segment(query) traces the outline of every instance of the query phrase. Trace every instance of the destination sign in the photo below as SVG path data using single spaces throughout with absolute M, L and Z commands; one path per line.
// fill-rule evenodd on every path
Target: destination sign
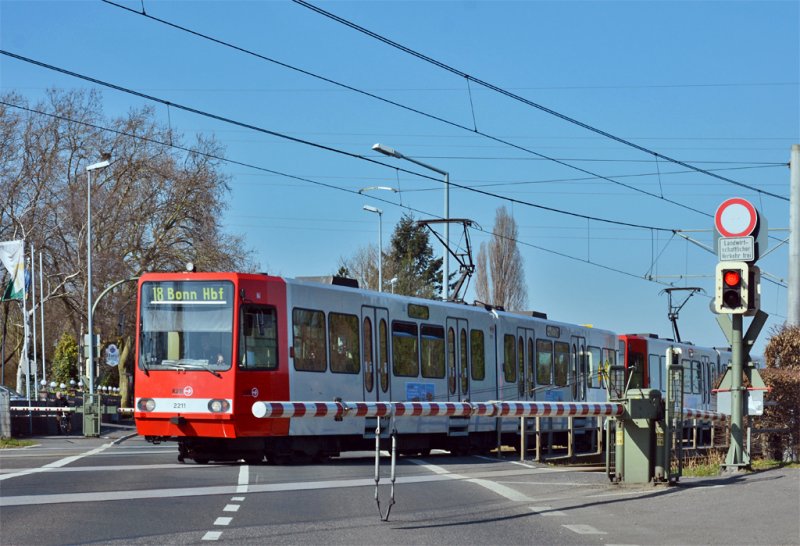
M 151 304 L 173 304 L 177 303 L 186 304 L 227 304 L 230 292 L 230 286 L 215 283 L 195 282 L 191 283 L 187 282 L 182 282 L 178 283 L 159 283 L 151 286 Z
M 741 261 L 748 262 L 754 260 L 754 238 L 750 236 L 746 237 L 727 237 L 718 239 L 718 254 L 720 261 Z

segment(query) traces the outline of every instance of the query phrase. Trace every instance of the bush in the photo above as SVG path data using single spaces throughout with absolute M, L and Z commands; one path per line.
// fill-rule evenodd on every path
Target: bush
M 59 383 L 69 384 L 70 379 L 78 379 L 78 357 L 79 351 L 77 341 L 67 333 L 63 333 L 56 346 L 51 369 L 53 380 Z
M 764 400 L 777 403 L 766 407 L 759 421 L 759 428 L 780 429 L 786 431 L 761 434 L 760 440 L 762 451 L 767 457 L 781 461 L 797 461 L 800 454 L 800 326 L 786 326 L 774 329 L 764 353 L 766 369 L 759 371 L 766 385 L 770 390 Z

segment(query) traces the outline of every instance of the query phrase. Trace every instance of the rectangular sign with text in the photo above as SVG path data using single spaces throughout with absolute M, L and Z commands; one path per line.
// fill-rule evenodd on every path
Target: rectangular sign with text
M 754 260 L 754 238 L 750 236 L 746 237 L 720 237 L 718 240 L 718 255 L 720 261 L 741 261 L 748 262 Z

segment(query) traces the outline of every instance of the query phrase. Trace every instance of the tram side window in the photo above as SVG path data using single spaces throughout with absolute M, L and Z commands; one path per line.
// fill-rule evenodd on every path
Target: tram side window
M 330 350 L 330 370 L 335 373 L 360 373 L 360 361 L 359 320 L 355 315 L 330 312 L 328 317 Z
M 703 386 L 702 369 L 700 361 L 692 360 L 692 388 L 694 394 L 699 394 L 703 391 Z
M 661 360 L 659 356 L 654 354 L 648 354 L 648 372 L 650 379 L 650 388 L 661 390 L 663 385 L 662 378 L 662 373 Z
M 626 381 L 629 385 L 630 388 L 645 388 L 644 382 L 645 372 L 645 359 L 644 354 L 639 352 L 629 351 L 628 358 Z
M 276 313 L 274 308 L 266 308 L 257 306 L 247 305 L 242 307 L 241 316 L 239 352 L 240 351 L 239 363 L 241 368 L 259 370 L 273 370 L 278 368 L 277 341 L 277 332 Z
M 324 313 L 320 311 L 295 308 L 292 313 L 293 321 L 293 336 L 294 368 L 299 371 L 314 371 L 321 372 L 326 370 L 326 338 Z
M 518 388 L 519 397 L 523 397 L 525 393 L 524 374 L 524 340 L 521 335 L 518 339 L 517 351 L 518 361 L 518 375 L 519 379 Z
M 460 345 L 460 357 L 461 363 L 460 367 L 461 381 L 461 388 L 462 394 L 468 393 L 469 389 L 468 357 L 467 354 L 467 337 L 466 330 L 462 328 L 459 335 Z
M 515 336 L 507 334 L 504 337 L 504 378 L 506 383 L 512 383 L 516 382 L 516 343 Z
M 428 325 L 422 325 L 421 330 L 422 370 L 422 376 L 428 378 L 443 378 L 445 374 L 445 355 L 444 328 L 440 326 Z
M 588 362 L 589 374 L 589 387 L 594 388 L 598 388 L 602 387 L 601 376 L 601 362 L 602 364 L 601 350 L 599 347 L 589 346 L 588 349 L 589 364 Z
M 691 362 L 687 359 L 683 359 L 681 364 L 683 369 L 683 394 L 692 394 L 692 384 Z
M 450 327 L 447 334 L 447 344 L 448 366 L 448 388 L 450 394 L 455 394 L 456 386 L 456 381 L 455 364 L 456 354 L 455 333 L 454 329 Z
M 537 344 L 537 385 L 547 385 L 551 384 L 553 356 L 552 354 L 553 346 L 552 341 L 538 339 Z
M 372 335 L 372 323 L 370 317 L 364 317 L 362 324 L 363 334 L 363 349 L 365 370 L 364 371 L 364 387 L 367 392 L 372 392 L 374 385 L 374 369 L 373 358 Z
M 378 338 L 378 342 L 379 346 L 378 351 L 378 361 L 380 373 L 380 384 L 382 392 L 387 392 L 389 384 L 388 361 L 388 329 L 386 319 L 381 319 L 379 323 Z
M 485 380 L 485 357 L 484 334 L 483 330 L 476 330 L 474 329 L 470 331 L 471 344 L 470 342 L 471 356 L 471 368 L 473 381 L 476 380 Z
M 394 376 L 417 377 L 419 374 L 419 349 L 417 335 L 418 329 L 417 324 L 397 321 L 392 322 L 392 350 L 393 370 Z
M 570 348 L 568 343 L 560 342 L 555 342 L 555 359 L 554 374 L 555 384 L 558 386 L 566 386 L 568 383 L 568 377 L 570 353 Z
M 617 352 L 611 349 L 603 349 L 603 364 L 604 376 L 608 377 L 611 367 L 616 365 Z
M 532 397 L 535 393 L 535 357 L 534 342 L 532 337 L 528 337 L 527 342 L 527 364 L 526 387 L 528 395 Z

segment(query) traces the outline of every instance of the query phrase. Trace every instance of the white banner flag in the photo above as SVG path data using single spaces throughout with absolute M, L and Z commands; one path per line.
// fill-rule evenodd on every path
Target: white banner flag
M 12 281 L 8 291 L 3 295 L 3 299 L 22 299 L 24 292 L 24 241 L 18 240 L 16 241 L 0 242 L 0 260 L 11 275 Z

